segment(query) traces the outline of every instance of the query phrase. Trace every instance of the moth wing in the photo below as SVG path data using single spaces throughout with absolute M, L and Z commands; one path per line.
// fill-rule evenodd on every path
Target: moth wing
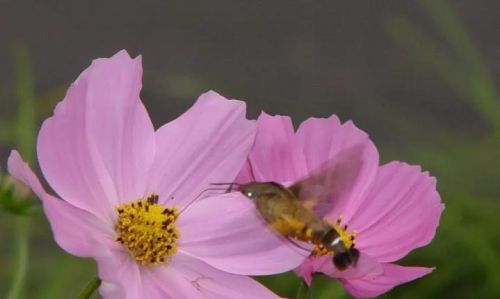
M 358 146 L 347 149 L 340 152 L 333 158 L 323 163 L 315 170 L 305 177 L 296 182 L 289 188 L 305 207 L 311 210 L 317 215 L 322 217 L 331 211 L 340 200 L 344 196 L 351 190 L 361 172 L 363 163 L 361 154 L 362 148 Z

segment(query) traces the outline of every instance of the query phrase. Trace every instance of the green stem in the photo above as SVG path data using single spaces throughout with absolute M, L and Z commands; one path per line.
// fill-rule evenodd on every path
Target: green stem
M 25 281 L 28 267 L 29 245 L 29 217 L 17 216 L 16 219 L 15 231 L 16 241 L 16 266 L 15 271 L 10 290 L 7 295 L 7 299 L 16 299 L 21 298 L 21 295 Z
M 303 280 L 302 279 L 298 289 L 296 297 L 296 299 L 306 299 L 310 297 L 309 294 L 309 288 Z
M 100 285 L 101 284 L 101 280 L 99 278 L 95 277 L 90 280 L 81 292 L 77 298 L 80 299 L 87 299 L 91 297 L 91 296 L 94 292 Z

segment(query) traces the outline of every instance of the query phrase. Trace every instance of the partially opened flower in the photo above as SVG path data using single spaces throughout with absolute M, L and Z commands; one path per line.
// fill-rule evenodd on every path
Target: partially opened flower
M 379 167 L 378 162 L 378 152 L 366 133 L 355 127 L 352 122 L 341 124 L 336 116 L 323 119 L 311 118 L 302 123 L 295 133 L 290 117 L 280 116 L 270 116 L 264 113 L 258 118 L 256 141 L 248 157 L 249 162 L 236 180 L 241 183 L 252 181 L 272 181 L 287 185 L 294 183 L 310 176 L 326 165 L 337 168 L 329 177 L 331 188 L 337 189 L 330 192 L 330 196 L 312 208 L 324 211 L 321 215 L 340 235 L 342 242 L 349 248 L 356 248 L 360 254 L 356 264 L 342 271 L 335 267 L 332 261 L 334 253 L 321 246 L 314 247 L 309 258 L 296 271 L 309 285 L 312 281 L 312 273 L 320 272 L 339 279 L 350 294 L 359 298 L 376 296 L 385 292 L 397 285 L 416 279 L 431 272 L 431 268 L 399 266 L 391 263 L 400 259 L 413 249 L 428 244 L 434 236 L 443 207 L 436 189 L 436 181 L 418 167 L 399 162 L 392 162 Z
M 272 293 L 248 277 L 236 274 L 256 275 L 282 272 L 295 267 L 303 261 L 296 249 L 268 230 L 246 198 L 237 194 L 228 194 L 220 196 L 200 196 L 212 183 L 232 181 L 240 170 L 254 140 L 255 124 L 245 118 L 245 106 L 243 102 L 226 99 L 213 92 L 204 93 L 189 110 L 177 119 L 163 126 L 155 132 L 150 119 L 139 97 L 142 73 L 141 58 L 132 59 L 124 50 L 111 58 L 95 60 L 70 87 L 64 100 L 57 105 L 53 116 L 45 120 L 38 136 L 37 149 L 38 159 L 43 175 L 57 196 L 47 193 L 35 175 L 14 150 L 8 160 L 9 173 L 30 187 L 42 201 L 56 241 L 63 249 L 76 256 L 94 258 L 97 262 L 99 278 L 103 281 L 100 292 L 104 298 L 159 298 L 163 299 L 204 298 L 276 298 Z

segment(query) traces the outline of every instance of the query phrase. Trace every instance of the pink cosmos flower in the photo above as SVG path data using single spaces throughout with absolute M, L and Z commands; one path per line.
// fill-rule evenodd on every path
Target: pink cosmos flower
M 431 268 L 399 266 L 391 263 L 400 259 L 413 249 L 428 244 L 434 236 L 443 207 L 436 189 L 436 180 L 417 166 L 412 166 L 399 162 L 392 162 L 379 167 L 378 152 L 366 133 L 355 127 L 352 122 L 341 124 L 336 116 L 323 119 L 311 118 L 302 123 L 295 133 L 290 117 L 282 116 L 270 116 L 264 113 L 258 118 L 256 141 L 249 155 L 249 161 L 236 180 L 241 183 L 252 181 L 273 181 L 283 184 L 289 184 L 304 178 L 327 163 L 341 170 L 333 174 L 332 185 L 342 186 L 326 202 L 327 211 L 323 217 L 339 231 L 344 242 L 360 250 L 360 257 L 355 267 L 351 267 L 343 271 L 336 269 L 332 262 L 332 252 L 323 252 L 317 247 L 308 259 L 295 271 L 310 285 L 312 281 L 312 273 L 320 272 L 339 279 L 349 293 L 358 298 L 373 297 L 383 293 L 397 285 L 416 279 L 431 272 Z
M 211 183 L 233 181 L 240 169 L 254 140 L 255 124 L 245 118 L 245 103 L 226 99 L 214 92 L 204 93 L 186 113 L 155 131 L 145 108 L 139 98 L 142 74 L 141 57 L 131 59 L 124 50 L 109 59 L 96 59 L 70 87 L 64 100 L 57 105 L 53 116 L 44 121 L 38 137 L 37 148 L 38 159 L 43 175 L 57 196 L 47 193 L 35 175 L 15 150 L 8 159 L 9 172 L 16 178 L 28 185 L 40 199 L 53 231 L 56 242 L 67 252 L 80 257 L 92 257 L 97 261 L 98 275 L 103 282 L 99 290 L 102 296 L 107 299 L 253 298 L 278 298 L 251 278 L 237 274 L 254 275 L 284 272 L 297 266 L 305 259 L 296 254 L 296 248 L 267 230 L 251 203 L 241 195 L 233 193 L 220 196 L 210 196 L 196 200 Z

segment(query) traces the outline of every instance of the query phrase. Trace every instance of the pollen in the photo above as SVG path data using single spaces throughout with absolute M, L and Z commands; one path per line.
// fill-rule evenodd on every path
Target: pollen
M 349 233 L 347 224 L 342 225 L 342 220 L 343 216 L 341 214 L 335 223 L 330 225 L 334 228 L 339 235 L 343 242 L 345 246 L 349 249 L 355 246 L 355 240 L 358 233 L 354 230 Z M 333 255 L 334 252 L 326 248 L 321 244 L 316 245 L 311 254 L 313 256 Z
M 175 223 L 179 215 L 179 210 L 175 207 L 165 207 L 158 203 L 158 195 L 154 194 L 147 197 L 142 198 L 134 202 L 123 204 L 116 207 L 118 218 L 115 225 L 117 236 L 115 240 L 124 245 L 139 264 L 147 266 L 155 266 L 167 262 L 170 257 L 177 252 L 177 245 L 179 238 L 179 232 Z

